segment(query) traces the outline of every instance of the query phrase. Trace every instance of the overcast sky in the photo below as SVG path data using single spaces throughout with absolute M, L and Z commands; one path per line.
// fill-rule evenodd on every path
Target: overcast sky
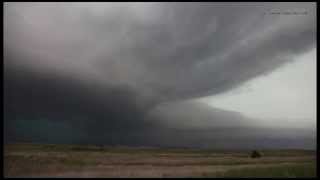
M 4 99 L 6 135 L 14 139 L 39 139 L 41 135 L 29 133 L 41 129 L 45 129 L 56 123 L 64 127 L 64 133 L 69 134 L 64 140 L 83 142 L 120 142 L 127 143 L 147 142 L 175 142 L 172 137 L 162 138 L 163 132 L 175 133 L 163 127 L 178 128 L 195 128 L 195 132 L 202 128 L 235 127 L 241 128 L 269 124 L 272 118 L 273 125 L 286 124 L 287 128 L 297 127 L 296 123 L 282 123 L 284 118 L 291 122 L 300 121 L 302 126 L 315 122 L 316 26 L 316 3 L 287 3 L 123 3 L 57 3 L 53 2 L 39 3 L 12 2 L 4 4 Z M 128 132 L 137 137 L 136 141 L 126 138 Z M 198 135 L 193 134 L 192 138 L 207 138 L 204 134 Z M 71 137 L 70 131 L 80 133 Z M 55 135 L 49 128 L 47 134 Z M 296 120 L 301 118 L 309 120 Z M 161 138 L 155 141 L 155 137 Z M 244 134 L 238 133 L 239 137 Z

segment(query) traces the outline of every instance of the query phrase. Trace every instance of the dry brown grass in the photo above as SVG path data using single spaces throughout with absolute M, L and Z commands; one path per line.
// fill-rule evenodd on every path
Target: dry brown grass
M 232 169 L 247 167 L 264 167 L 304 163 L 315 163 L 315 154 L 310 152 L 298 151 L 294 153 L 288 150 L 288 154 L 281 150 L 282 156 L 278 156 L 276 151 L 266 153 L 266 156 L 258 159 L 253 159 L 249 157 L 247 152 L 226 152 L 204 151 L 202 154 L 201 151 L 185 151 L 177 152 L 169 150 L 162 150 L 160 151 L 150 150 L 143 151 L 138 149 L 132 150 L 128 149 L 124 150 L 115 149 L 86 151 L 85 149 L 79 150 L 72 148 L 58 147 L 54 146 L 28 145 L 10 145 L 5 146 L 4 163 L 5 176 L 8 177 L 201 177 L 209 174 L 214 175 L 215 172 L 223 172 Z

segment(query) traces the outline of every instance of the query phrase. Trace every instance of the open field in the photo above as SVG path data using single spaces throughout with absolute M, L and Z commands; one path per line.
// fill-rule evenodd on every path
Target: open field
M 5 145 L 4 154 L 4 172 L 5 177 L 316 177 L 316 155 L 315 151 L 300 150 L 271 150 L 259 151 L 263 154 L 262 158 L 254 159 L 249 157 L 250 151 L 203 150 L 195 149 L 167 149 L 145 148 L 109 147 L 103 147 L 75 145 L 13 144 Z

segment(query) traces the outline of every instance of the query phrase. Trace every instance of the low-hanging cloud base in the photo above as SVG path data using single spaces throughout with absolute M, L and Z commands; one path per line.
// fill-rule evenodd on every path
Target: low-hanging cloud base
M 4 128 L 5 142 L 80 143 L 95 144 L 151 146 L 218 147 L 240 148 L 263 147 L 293 148 L 314 147 L 314 131 L 289 129 L 283 130 L 274 130 L 255 126 L 253 121 L 237 113 L 208 107 L 195 102 L 184 102 L 193 98 L 224 93 L 255 77 L 268 73 L 286 63 L 290 63 L 294 57 L 315 48 L 316 42 L 316 8 L 314 3 L 264 3 L 258 4 L 188 3 L 153 3 L 149 4 L 115 3 L 92 4 L 78 3 L 5 3 L 4 16 Z M 269 12 L 274 8 L 279 8 L 284 11 L 292 9 L 307 11 L 307 15 L 287 16 L 275 16 Z

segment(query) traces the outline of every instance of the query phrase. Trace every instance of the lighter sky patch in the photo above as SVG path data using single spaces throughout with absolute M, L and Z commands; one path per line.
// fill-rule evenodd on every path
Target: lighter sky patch
M 206 103 L 211 106 L 239 112 L 250 117 L 260 119 L 262 124 L 276 124 L 285 124 L 289 125 L 291 123 L 300 126 L 309 126 L 316 125 L 316 99 L 317 95 L 316 90 L 316 49 L 314 49 L 300 56 L 299 56 L 291 63 L 285 65 L 266 75 L 255 78 L 251 80 L 239 87 L 221 95 L 211 96 L 199 99 L 200 101 Z

